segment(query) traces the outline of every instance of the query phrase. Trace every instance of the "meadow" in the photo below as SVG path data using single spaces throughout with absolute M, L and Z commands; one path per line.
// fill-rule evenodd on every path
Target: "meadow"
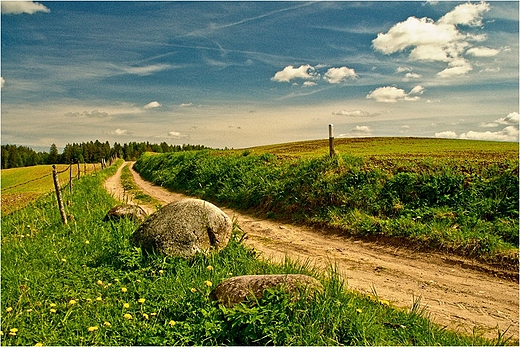
M 348 236 L 375 239 L 407 245 L 412 248 L 445 251 L 490 262 L 505 267 L 518 268 L 518 186 L 518 144 L 454 140 L 422 139 L 343 139 L 336 147 L 337 155 L 331 158 L 327 153 L 329 144 L 324 140 L 254 148 L 237 151 L 205 151 L 141 156 L 134 167 L 142 176 L 159 185 L 231 207 L 263 213 L 269 217 L 329 228 Z
M 374 295 L 363 295 L 348 290 L 333 269 L 325 273 L 316 271 L 307 265 L 289 261 L 278 265 L 260 260 L 255 252 L 241 244 L 240 226 L 234 225 L 234 235 L 225 249 L 218 254 L 200 255 L 192 259 L 162 257 L 156 254 L 144 254 L 129 242 L 130 235 L 138 226 L 130 220 L 103 221 L 106 212 L 117 203 L 102 187 L 103 180 L 115 173 L 117 166 L 83 177 L 76 182 L 72 195 L 64 191 L 67 212 L 71 217 L 68 225 L 62 225 L 53 193 L 43 196 L 25 207 L 2 217 L 1 259 L 1 345 L 332 345 L 483 345 L 513 343 L 500 331 L 495 340 L 485 340 L 477 330 L 472 336 L 461 335 L 438 326 L 429 321 L 419 299 L 415 299 L 408 310 L 396 309 L 388 302 Z M 251 300 L 229 309 L 210 301 L 209 292 L 221 281 L 236 274 L 302 273 L 317 277 L 326 289 L 309 300 L 294 300 L 282 289 L 271 290 L 260 300 Z M 185 154 L 191 156 L 215 156 L 209 152 Z M 261 160 L 272 159 L 264 156 Z

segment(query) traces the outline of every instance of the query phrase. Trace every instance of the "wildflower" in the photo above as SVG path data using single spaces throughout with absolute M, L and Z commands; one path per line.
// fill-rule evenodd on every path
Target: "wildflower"
M 33 311 L 33 309 L 27 309 L 26 312 L 29 313 Z
M 93 302 L 92 301 L 92 299 L 88 298 L 85 300 L 89 303 Z
M 234 275 L 232 274 L 234 273 L 230 272 L 226 275 L 229 276 L 230 276 L 230 277 Z
M 73 299 L 71 299 L 68 304 L 71 306 L 77 303 L 77 301 Z
M 137 279 L 136 282 L 141 283 L 141 280 L 139 279 Z
M 111 323 L 107 321 L 106 320 L 103 324 L 104 326 L 109 327 L 111 326 Z
M 35 347 L 39 346 L 43 346 L 43 344 L 39 342 L 34 345 Z
M 170 320 L 168 324 L 173 327 L 175 324 L 176 326 L 176 322 L 174 320 Z
M 86 239 L 85 244 L 89 244 L 90 243 L 88 239 L 87 241 Z
M 13 309 L 12 307 L 8 307 L 6 310 L 7 313 L 11 312 Z
M 146 299 L 142 298 L 141 297 L 138 301 L 139 303 L 144 304 L 144 303 Z
M 151 314 L 150 312 L 150 316 L 155 316 L 158 314 L 156 312 L 152 312 Z
M 163 270 L 159 270 L 159 274 L 163 275 L 162 274 L 165 272 Z
M 12 333 L 16 334 L 18 331 L 18 329 L 16 328 L 11 328 L 10 331 L 10 333 Z
M 213 266 L 209 265 L 208 265 L 206 269 L 209 271 L 212 271 L 214 269 Z
M 98 280 L 97 283 L 99 285 L 103 285 L 103 282 L 100 280 Z
M 48 306 L 52 307 L 56 307 L 56 304 L 54 303 L 50 303 L 50 305 Z
M 115 278 L 113 281 L 117 283 L 118 281 L 119 283 L 119 279 Z
M 144 319 L 148 320 L 149 318 L 148 314 L 144 313 L 142 314 L 144 315 L 142 315 Z
M 129 308 L 130 306 L 130 304 L 128 303 L 124 303 L 123 306 L 123 308 Z
M 379 302 L 381 305 L 388 306 L 390 305 L 389 301 L 385 300 L 379 300 Z
M 127 292 L 127 288 L 126 287 L 122 287 L 121 290 L 121 292 L 126 293 Z
M 56 313 L 56 309 L 50 309 L 50 313 Z
M 208 280 L 206 280 L 205 283 L 206 286 L 211 287 L 212 286 L 212 282 Z
M 66 262 L 66 259 L 64 258 L 61 259 L 62 262 Z
M 90 326 L 92 327 L 88 327 L 88 332 L 93 332 L 97 330 L 98 330 L 98 326 Z
M 131 320 L 132 318 L 132 316 L 130 314 L 126 313 L 123 317 L 128 320 Z
M 98 301 L 102 301 L 102 297 L 100 296 L 95 299 Z
M 358 313 L 362 313 L 362 309 L 358 309 L 360 308 L 356 309 L 357 314 Z
M 196 288 L 192 288 L 189 290 L 193 293 L 194 293 L 198 290 Z

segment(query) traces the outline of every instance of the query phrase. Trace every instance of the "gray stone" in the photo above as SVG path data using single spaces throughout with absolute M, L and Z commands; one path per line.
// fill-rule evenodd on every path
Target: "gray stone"
M 144 209 L 140 206 L 136 205 L 125 204 L 123 205 L 118 205 L 109 210 L 106 215 L 104 219 L 105 221 L 112 220 L 117 220 L 123 218 L 128 218 L 133 220 L 137 222 L 142 222 L 146 219 L 147 215 Z
M 214 205 L 206 201 L 198 199 L 186 199 L 166 205 L 151 215 L 133 234 L 132 241 L 144 250 L 149 252 L 153 250 L 168 256 L 174 256 L 190 257 L 199 252 L 218 251 L 226 246 L 232 233 L 233 224 L 231 220 L 224 212 Z
M 299 298 L 300 293 L 306 293 L 308 294 L 323 290 L 323 286 L 319 281 L 312 277 L 306 275 L 296 274 L 276 274 L 274 275 L 249 275 L 233 277 L 221 282 L 210 294 L 210 299 L 218 301 L 226 307 L 230 307 L 245 300 L 248 297 L 256 297 L 258 300 L 262 298 L 265 290 L 274 287 L 280 287 L 295 295 L 295 298 Z

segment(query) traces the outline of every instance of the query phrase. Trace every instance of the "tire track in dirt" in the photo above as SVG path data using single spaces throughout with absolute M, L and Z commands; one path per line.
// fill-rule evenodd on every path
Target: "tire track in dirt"
M 352 239 L 336 235 L 312 228 L 287 224 L 277 221 L 263 219 L 241 213 L 225 207 L 220 208 L 238 223 L 247 236 L 245 240 L 246 244 L 258 250 L 265 259 L 278 262 L 283 261 L 286 257 L 304 262 L 321 269 L 326 269 L 333 265 L 346 281 L 349 289 L 364 293 L 371 294 L 375 290 L 380 298 L 390 301 L 393 306 L 410 309 L 414 299 L 421 298 L 421 305 L 426 305 L 430 319 L 443 326 L 470 334 L 475 330 L 490 338 L 496 338 L 499 330 L 503 333 L 508 328 L 506 335 L 518 340 L 519 332 L 519 292 L 518 277 L 513 276 L 514 280 L 499 278 L 487 272 L 479 271 L 476 263 L 470 260 L 434 253 L 415 252 L 405 248 Z M 144 180 L 132 169 L 132 174 L 137 185 L 147 194 L 166 204 L 188 197 L 181 194 L 171 192 Z M 119 192 L 117 192 L 117 173 L 109 185 L 105 184 L 107 190 L 116 196 L 123 196 L 119 181 Z

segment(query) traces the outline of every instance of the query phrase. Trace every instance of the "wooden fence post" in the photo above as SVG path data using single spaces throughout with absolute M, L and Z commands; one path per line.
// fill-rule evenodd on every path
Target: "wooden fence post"
M 72 162 L 69 166 L 69 193 L 72 194 L 73 181 L 72 170 Z
M 334 157 L 335 155 L 334 142 L 333 125 L 334 124 L 329 124 L 329 151 L 330 157 Z
M 56 165 L 52 165 L 53 169 L 53 177 L 56 194 L 58 202 L 58 205 L 60 212 L 63 224 L 67 225 L 67 218 L 66 216 L 62 198 L 61 195 L 59 183 L 58 178 L 58 173 L 56 169 Z M 69 169 L 71 169 L 70 166 Z

